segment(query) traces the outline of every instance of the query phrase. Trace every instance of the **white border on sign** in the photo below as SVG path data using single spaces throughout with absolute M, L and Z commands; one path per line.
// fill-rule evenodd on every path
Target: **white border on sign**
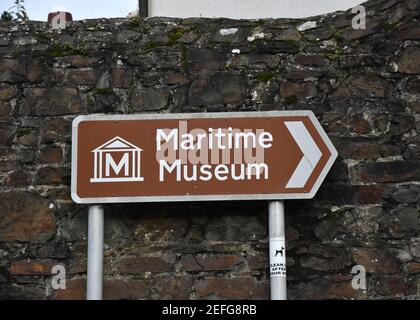
M 312 111 L 267 111 L 265 112 L 230 112 L 208 113 L 149 114 L 123 115 L 107 115 L 103 114 L 87 115 L 82 115 L 75 118 L 72 124 L 72 157 L 71 180 L 71 197 L 76 203 L 85 204 L 151 202 L 211 201 L 268 200 L 309 199 L 313 198 L 327 175 L 338 155 L 335 148 L 316 117 Z M 148 120 L 169 119 L 176 120 L 201 119 L 240 118 L 259 117 L 257 118 L 272 117 L 277 117 L 280 116 L 305 116 L 309 117 L 315 127 L 329 150 L 331 155 L 310 192 L 304 193 L 276 194 L 241 194 L 229 195 L 225 194 L 219 195 L 192 195 L 170 196 L 152 196 L 118 197 L 80 198 L 77 194 L 77 147 L 78 139 L 77 130 L 80 123 L 86 121 L 113 121 L 136 120 Z

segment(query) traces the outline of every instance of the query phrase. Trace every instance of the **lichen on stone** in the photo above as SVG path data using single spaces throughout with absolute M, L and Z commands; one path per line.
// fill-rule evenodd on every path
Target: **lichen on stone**
M 53 42 L 52 47 L 50 50 L 50 55 L 53 57 L 61 57 L 65 56 L 78 55 L 85 56 L 89 53 L 88 52 L 87 48 L 83 45 L 76 45 L 76 46 L 66 43 Z
M 271 80 L 274 76 L 275 75 L 271 72 L 267 71 L 268 72 L 261 72 L 255 75 L 255 79 L 262 82 L 266 82 Z

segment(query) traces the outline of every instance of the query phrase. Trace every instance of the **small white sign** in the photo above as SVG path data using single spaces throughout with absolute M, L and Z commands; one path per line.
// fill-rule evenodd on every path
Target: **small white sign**
M 270 277 L 286 277 L 286 253 L 285 236 L 277 237 L 270 238 Z

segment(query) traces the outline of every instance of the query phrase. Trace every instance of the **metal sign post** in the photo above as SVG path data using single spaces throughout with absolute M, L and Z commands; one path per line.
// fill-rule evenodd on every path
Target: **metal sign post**
M 89 204 L 88 274 L 87 299 L 102 299 L 104 211 L 99 204 L 112 203 L 227 200 L 269 200 L 269 230 L 271 295 L 274 300 L 286 299 L 286 250 L 284 226 L 284 199 L 309 199 L 313 198 L 337 157 L 337 152 L 313 112 L 309 111 L 272 111 L 268 112 L 248 112 L 197 114 L 98 115 L 80 116 L 74 119 L 72 129 L 72 169 L 71 196 L 76 203 Z
M 100 205 L 89 206 L 88 229 L 88 249 L 87 272 L 87 300 L 102 300 L 103 265 L 103 251 L 104 229 L 104 208 Z
M 269 234 L 270 280 L 271 300 L 287 300 L 286 270 L 286 253 L 285 234 L 284 201 L 273 201 L 269 203 Z

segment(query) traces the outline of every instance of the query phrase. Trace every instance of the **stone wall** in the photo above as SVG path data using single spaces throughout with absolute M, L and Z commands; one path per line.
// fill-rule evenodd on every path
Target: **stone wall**
M 0 298 L 59 299 L 81 298 L 85 297 L 87 207 L 71 203 L 69 187 L 70 181 L 71 121 L 79 114 L 105 113 L 192 112 L 290 110 L 313 110 L 338 149 L 339 157 L 316 197 L 308 201 L 287 201 L 288 287 L 290 299 L 325 298 L 351 299 L 419 298 L 420 284 L 420 49 L 419 0 L 374 0 L 366 3 L 368 17 L 366 30 L 351 29 L 351 12 L 334 14 L 305 20 L 275 20 L 241 21 L 218 19 L 81 20 L 61 32 L 53 30 L 45 22 L 0 23 Z M 269 298 L 269 280 L 267 274 L 267 202 L 244 202 L 125 204 L 106 206 L 105 265 L 104 296 L 109 299 L 215 298 L 228 299 Z M 51 267 L 57 264 L 66 265 L 67 290 L 51 289 Z M 367 291 L 351 288 L 351 268 L 357 263 L 367 270 Z

